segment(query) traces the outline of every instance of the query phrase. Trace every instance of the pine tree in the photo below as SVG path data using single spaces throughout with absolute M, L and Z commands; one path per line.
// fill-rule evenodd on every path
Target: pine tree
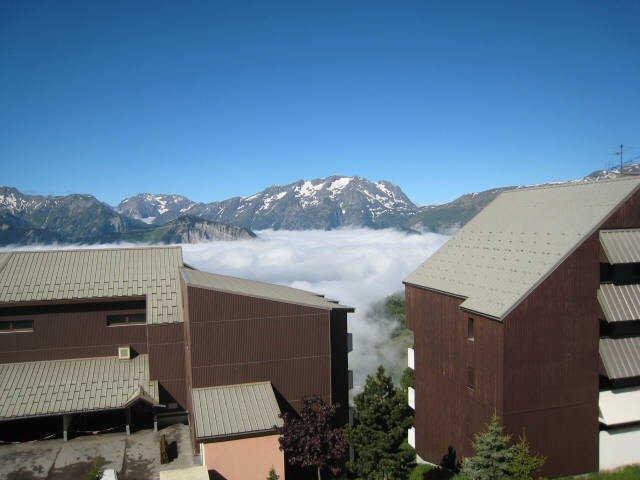
M 279 480 L 279 476 L 276 472 L 274 468 L 271 468 L 268 475 L 267 480 Z
M 314 396 L 303 400 L 299 416 L 288 413 L 283 414 L 284 423 L 279 440 L 280 448 L 287 456 L 290 464 L 302 467 L 316 467 L 318 480 L 322 480 L 322 471 L 326 469 L 339 470 L 347 455 L 349 449 L 344 430 L 335 426 L 335 417 L 338 409 L 338 405 L 327 405 L 320 397 Z
M 463 460 L 461 473 L 464 478 L 470 480 L 510 480 L 514 450 L 511 444 L 511 438 L 508 434 L 504 433 L 503 428 L 497 416 L 493 416 L 487 426 L 486 430 L 476 435 L 473 446 L 474 450 L 474 455 Z
M 415 464 L 415 452 L 407 443 L 407 430 L 413 423 L 413 412 L 406 402 L 406 395 L 400 390 L 395 388 L 391 378 L 381 365 L 374 376 L 368 376 L 363 392 L 354 397 L 355 410 L 353 426 L 348 429 L 348 438 L 354 450 L 354 460 L 349 463 L 349 468 L 356 476 L 370 480 L 393 480 L 406 478 Z
M 529 446 L 524 435 L 521 435 L 517 444 L 512 446 L 513 454 L 509 470 L 512 480 L 533 480 L 537 478 L 537 474 L 544 464 L 546 459 L 542 456 L 537 454 L 531 454 Z

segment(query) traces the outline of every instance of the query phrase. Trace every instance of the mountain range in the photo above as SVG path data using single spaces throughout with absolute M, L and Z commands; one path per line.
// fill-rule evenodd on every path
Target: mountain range
M 0 187 L 0 245 L 17 244 L 76 243 L 86 244 L 109 243 L 123 241 L 157 243 L 186 243 L 207 240 L 231 240 L 256 237 L 254 233 L 242 227 L 232 226 L 189 216 L 173 220 L 162 225 L 151 225 L 118 212 L 110 206 L 89 195 L 43 196 L 25 194 L 12 187 Z
M 501 192 L 518 186 L 503 187 L 463 195 L 452 201 L 441 205 L 416 206 L 399 187 L 387 181 L 373 182 L 358 176 L 332 176 L 311 180 L 302 180 L 283 186 L 275 185 L 248 197 L 236 197 L 208 203 L 196 202 L 181 195 L 142 193 L 125 199 L 113 208 L 90 195 L 43 196 L 25 194 L 12 187 L 0 187 L 0 245 L 16 244 L 137 242 L 154 243 L 195 243 L 200 241 L 249 239 L 255 237 L 253 230 L 270 229 L 304 230 L 311 229 L 332 229 L 341 227 L 396 228 L 408 231 L 450 233 L 461 227 Z M 640 164 L 631 164 L 621 170 L 599 170 L 575 181 L 595 181 L 630 174 L 640 174 Z

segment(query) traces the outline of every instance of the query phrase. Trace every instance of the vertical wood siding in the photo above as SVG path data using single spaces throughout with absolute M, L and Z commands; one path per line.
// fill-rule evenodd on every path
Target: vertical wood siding
M 188 324 L 192 388 L 259 381 L 270 381 L 285 402 L 297 410 L 303 397 L 319 395 L 327 402 L 332 402 L 332 362 L 330 313 L 325 310 L 188 286 Z
M 117 346 L 130 345 L 137 353 L 148 353 L 146 337 L 146 325 L 106 326 L 106 316 L 112 313 L 145 313 L 139 310 L 101 311 L 41 313 L 35 315 L 3 316 L 2 319 L 32 319 L 34 323 L 34 332 L 0 333 L 0 363 L 75 358 L 117 355 Z
M 3 320 L 22 319 L 32 319 L 34 323 L 34 332 L 0 333 L 0 363 L 108 356 L 116 356 L 118 346 L 129 345 L 138 354 L 149 354 L 150 370 L 151 378 L 159 381 L 162 390 L 169 395 L 163 395 L 162 402 L 176 401 L 186 409 L 186 396 L 183 327 L 181 323 L 170 324 L 106 326 L 106 316 L 115 313 L 144 313 L 144 310 L 95 310 L 95 305 L 86 303 L 87 311 L 60 311 L 27 315 L 12 315 L 2 316 Z M 73 307 L 78 310 L 78 304 Z
M 500 401 L 502 389 L 502 324 L 480 316 L 467 314 L 458 308 L 462 299 L 409 286 L 406 286 L 406 299 L 407 323 L 414 332 L 416 408 L 415 419 L 417 452 L 425 460 L 439 464 L 449 447 L 454 447 L 458 458 L 471 454 L 471 443 L 475 432 L 479 431 L 494 412 L 501 413 Z M 467 367 L 473 367 L 475 374 L 475 388 L 467 388 Z M 468 316 L 474 317 L 474 341 L 467 340 Z
M 546 456 L 545 475 L 552 476 L 584 473 L 597 470 L 598 406 L 598 370 L 599 310 L 595 294 L 599 285 L 599 241 L 597 233 L 587 240 L 510 314 L 504 320 L 505 333 L 504 422 L 508 431 L 514 435 L 525 433 L 532 449 Z

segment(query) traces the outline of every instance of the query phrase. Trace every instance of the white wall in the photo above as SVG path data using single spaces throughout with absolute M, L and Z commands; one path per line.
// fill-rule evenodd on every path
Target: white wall
M 415 427 L 410 427 L 408 430 L 408 439 L 407 437 L 408 442 L 411 447 L 415 448 Z
M 640 425 L 632 427 L 600 432 L 599 454 L 600 470 L 607 470 L 634 463 L 640 463 Z
M 599 392 L 599 421 L 609 426 L 613 425 L 640 421 L 640 387 L 629 388 L 613 390 L 607 390 Z

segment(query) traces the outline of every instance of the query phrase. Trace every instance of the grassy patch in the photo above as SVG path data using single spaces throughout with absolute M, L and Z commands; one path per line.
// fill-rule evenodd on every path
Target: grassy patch
M 580 480 L 640 480 L 640 465 L 626 467 L 613 471 L 607 472 L 595 473 L 573 477 L 566 477 L 562 480 L 573 480 L 571 479 Z
M 448 471 L 432 465 L 427 465 L 421 464 L 417 465 L 410 475 L 408 480 L 447 480 L 453 478 L 453 474 Z

